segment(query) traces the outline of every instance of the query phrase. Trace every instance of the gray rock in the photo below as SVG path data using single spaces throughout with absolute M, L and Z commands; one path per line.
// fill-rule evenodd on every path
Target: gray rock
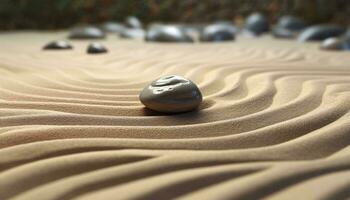
M 206 41 L 206 42 L 210 41 L 214 42 L 227 41 L 231 41 L 235 39 L 235 35 L 238 31 L 238 30 L 234 25 L 225 23 L 219 23 L 215 24 L 209 25 L 202 30 L 200 36 L 200 41 Z
M 81 27 L 77 27 L 72 29 L 69 36 L 70 39 L 101 39 L 105 38 L 105 33 L 100 29 L 96 27 L 92 26 L 83 26 Z
M 276 26 L 275 27 L 272 31 L 273 36 L 277 38 L 284 38 L 289 39 L 296 38 L 299 32 L 304 29 L 306 28 L 306 23 L 300 19 L 296 17 L 292 16 L 284 16 L 280 18 Z
M 269 23 L 265 16 L 259 13 L 253 13 L 246 19 L 246 23 L 245 28 L 249 31 L 253 32 L 255 35 L 259 35 L 261 34 L 269 31 Z
M 142 28 L 142 24 L 140 20 L 136 17 L 134 16 L 130 16 L 126 18 L 125 23 L 128 28 L 142 29 L 140 28 Z
M 102 44 L 94 42 L 95 43 L 92 43 L 88 46 L 87 51 L 88 54 L 96 54 L 107 53 L 108 51 Z
M 102 23 L 101 27 L 103 31 L 111 33 L 121 33 L 126 27 L 122 24 L 114 22 L 107 22 L 103 24 Z
M 53 41 L 47 44 L 42 48 L 45 50 L 62 50 L 73 49 L 73 48 L 68 42 L 60 40 L 56 41 Z
M 159 112 L 172 113 L 187 112 L 195 109 L 199 106 L 202 101 L 202 95 L 198 87 L 191 81 L 184 78 L 180 76 L 174 75 L 168 75 L 160 78 L 154 81 L 149 85 L 145 87 L 139 96 L 140 101 L 148 108 Z
M 314 25 L 302 31 L 298 37 L 298 41 L 302 42 L 309 41 L 319 41 L 324 40 L 331 37 L 337 37 L 345 33 L 346 29 L 342 27 L 335 25 Z
M 304 21 L 297 17 L 287 15 L 280 18 L 277 24 L 277 27 L 293 31 L 300 31 L 305 28 L 306 28 L 306 23 Z
M 342 49 L 342 45 L 343 41 L 341 39 L 332 37 L 333 38 L 328 38 L 324 40 L 321 44 L 320 48 L 324 50 L 340 50 Z
M 118 35 L 122 38 L 127 38 L 131 39 L 144 38 L 145 36 L 145 31 L 142 29 L 133 29 L 127 28 L 129 29 L 125 29 Z
M 165 42 L 193 42 L 193 40 L 190 36 L 186 34 L 184 30 L 176 26 L 168 25 L 158 25 L 151 27 L 147 32 L 145 38 L 146 41 Z

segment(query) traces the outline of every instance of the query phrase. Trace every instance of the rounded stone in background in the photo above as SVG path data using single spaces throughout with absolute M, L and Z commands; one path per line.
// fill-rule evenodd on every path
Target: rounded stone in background
M 193 40 L 190 36 L 186 34 L 184 30 L 179 27 L 171 25 L 153 25 L 147 32 L 145 38 L 146 41 L 165 42 L 193 42 Z
M 106 48 L 106 47 L 99 43 L 94 42 L 94 43 L 89 44 L 89 46 L 87 48 L 87 53 L 90 54 L 97 54 L 106 53 L 109 51 Z
M 136 17 L 134 16 L 130 16 L 126 18 L 125 23 L 127 27 L 131 28 L 140 29 L 142 28 L 142 24 L 140 20 Z
M 341 39 L 332 37 L 333 38 L 328 38 L 324 40 L 321 44 L 320 48 L 323 50 L 342 50 L 342 46 L 343 42 Z
M 209 41 L 213 42 L 228 41 L 233 40 L 235 39 L 235 35 L 238 31 L 238 30 L 234 25 L 226 23 L 218 23 L 216 24 L 208 25 L 201 31 L 199 39 L 202 41 L 209 42 Z
M 47 44 L 42 48 L 45 50 L 62 50 L 73 49 L 72 44 L 71 46 L 68 42 L 60 40 L 59 40 L 57 41 L 53 41 Z
M 101 25 L 101 29 L 106 32 L 111 33 L 121 33 L 126 27 L 122 24 L 115 22 L 113 22 L 109 21 L 111 22 L 106 22 Z
M 289 39 L 296 38 L 299 32 L 304 29 L 306 28 L 306 23 L 302 20 L 299 18 L 292 16 L 288 16 L 288 15 L 280 18 L 277 24 L 272 31 L 273 36 L 277 38 L 282 38 Z
M 246 19 L 246 23 L 245 28 L 249 31 L 255 34 L 255 35 L 259 35 L 261 34 L 269 31 L 269 23 L 265 16 L 259 13 L 253 13 Z
M 160 78 L 154 81 L 143 89 L 139 96 L 140 101 L 148 108 L 159 112 L 172 113 L 187 112 L 195 109 L 199 106 L 202 101 L 202 95 L 199 89 L 196 84 L 191 81 L 180 76 L 174 75 L 169 75 Z
M 71 30 L 69 37 L 71 39 L 101 39 L 105 38 L 106 35 L 105 34 L 102 30 L 96 27 L 92 26 L 84 26 L 80 27 L 76 27 Z
M 298 37 L 298 41 L 302 42 L 311 41 L 319 41 L 324 40 L 331 37 L 337 37 L 345 33 L 346 29 L 343 27 L 335 25 L 314 25 L 302 31 Z
M 301 19 L 297 17 L 287 15 L 282 17 L 278 20 L 277 27 L 293 31 L 300 31 L 305 28 L 306 28 L 306 23 Z

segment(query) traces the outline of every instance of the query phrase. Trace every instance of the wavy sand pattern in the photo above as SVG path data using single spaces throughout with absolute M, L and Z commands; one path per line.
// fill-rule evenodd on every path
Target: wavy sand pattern
M 74 42 L 75 51 L 44 52 L 39 49 L 46 42 L 58 37 L 54 34 L 17 33 L 0 35 L 0 70 L 0 199 L 41 199 L 45 200 L 80 199 L 227 199 L 341 199 L 350 197 L 350 112 L 350 70 L 348 53 L 318 51 L 316 43 L 307 45 L 269 39 L 248 40 L 242 39 L 234 43 L 212 44 L 145 44 L 140 41 L 119 41 L 112 36 L 106 44 L 112 53 L 97 56 L 85 54 L 86 42 Z M 204 102 L 197 112 L 168 116 L 164 116 L 145 110 L 138 100 L 138 93 L 146 84 L 160 76 L 170 74 L 183 75 L 198 84 L 204 96 Z

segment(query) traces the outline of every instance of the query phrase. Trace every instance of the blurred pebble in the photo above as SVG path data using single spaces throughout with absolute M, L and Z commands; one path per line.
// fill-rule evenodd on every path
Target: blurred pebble
M 193 42 L 193 40 L 190 36 L 186 34 L 184 30 L 176 26 L 170 25 L 155 25 L 150 28 L 147 32 L 145 38 L 146 41 L 165 42 Z
M 68 42 L 60 40 L 56 41 L 53 41 L 47 44 L 42 48 L 45 50 L 60 50 L 73 49 L 73 48 Z
M 107 53 L 108 51 L 102 44 L 94 42 L 94 43 L 89 44 L 88 48 L 87 49 L 87 53 L 90 54 L 96 54 Z
M 277 24 L 272 31 L 272 35 L 277 38 L 283 38 L 287 39 L 296 38 L 299 32 L 305 28 L 306 28 L 306 23 L 302 20 L 299 18 L 292 16 L 286 15 L 288 16 L 284 16 L 279 19 Z
M 136 17 L 134 16 L 130 16 L 126 18 L 125 23 L 128 28 L 142 29 L 140 28 L 142 28 L 142 24 L 140 20 Z
M 216 23 L 218 24 L 214 24 L 206 26 L 201 32 L 200 37 L 200 41 L 204 41 L 207 42 L 209 41 L 214 42 L 227 41 L 231 41 L 235 39 L 235 35 L 238 31 L 238 30 L 234 25 L 225 23 Z
M 302 42 L 311 41 L 319 41 L 324 40 L 331 37 L 337 37 L 345 33 L 346 29 L 342 27 L 335 25 L 314 25 L 302 31 L 298 37 L 298 41 Z
M 293 31 L 300 31 L 305 28 L 306 28 L 306 23 L 301 19 L 297 17 L 287 15 L 282 17 L 278 20 L 277 27 Z
M 253 33 L 253 34 L 257 36 L 261 34 L 269 31 L 269 23 L 265 16 L 259 13 L 253 13 L 246 19 L 246 23 L 245 28 L 249 31 Z
M 343 41 L 341 39 L 332 37 L 333 38 L 328 38 L 324 40 L 321 44 L 320 48 L 324 50 L 340 50 L 342 49 L 342 45 Z
M 92 26 L 83 26 L 81 27 L 77 27 L 72 29 L 69 36 L 70 39 L 101 39 L 105 38 L 105 33 L 100 29 L 96 27 Z

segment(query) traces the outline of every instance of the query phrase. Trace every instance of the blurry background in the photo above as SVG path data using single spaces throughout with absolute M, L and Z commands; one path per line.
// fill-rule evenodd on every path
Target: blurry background
M 69 27 L 76 24 L 95 24 L 107 21 L 124 21 L 125 17 L 130 15 L 134 15 L 140 18 L 144 23 L 153 22 L 188 22 L 195 23 L 208 22 L 218 20 L 231 20 L 240 23 L 244 17 L 255 11 L 259 11 L 266 15 L 272 24 L 282 15 L 289 14 L 299 16 L 311 24 L 316 23 L 324 23 L 328 22 L 348 25 L 350 21 L 350 0 L 0 0 L 0 30 L 25 29 L 61 29 Z

